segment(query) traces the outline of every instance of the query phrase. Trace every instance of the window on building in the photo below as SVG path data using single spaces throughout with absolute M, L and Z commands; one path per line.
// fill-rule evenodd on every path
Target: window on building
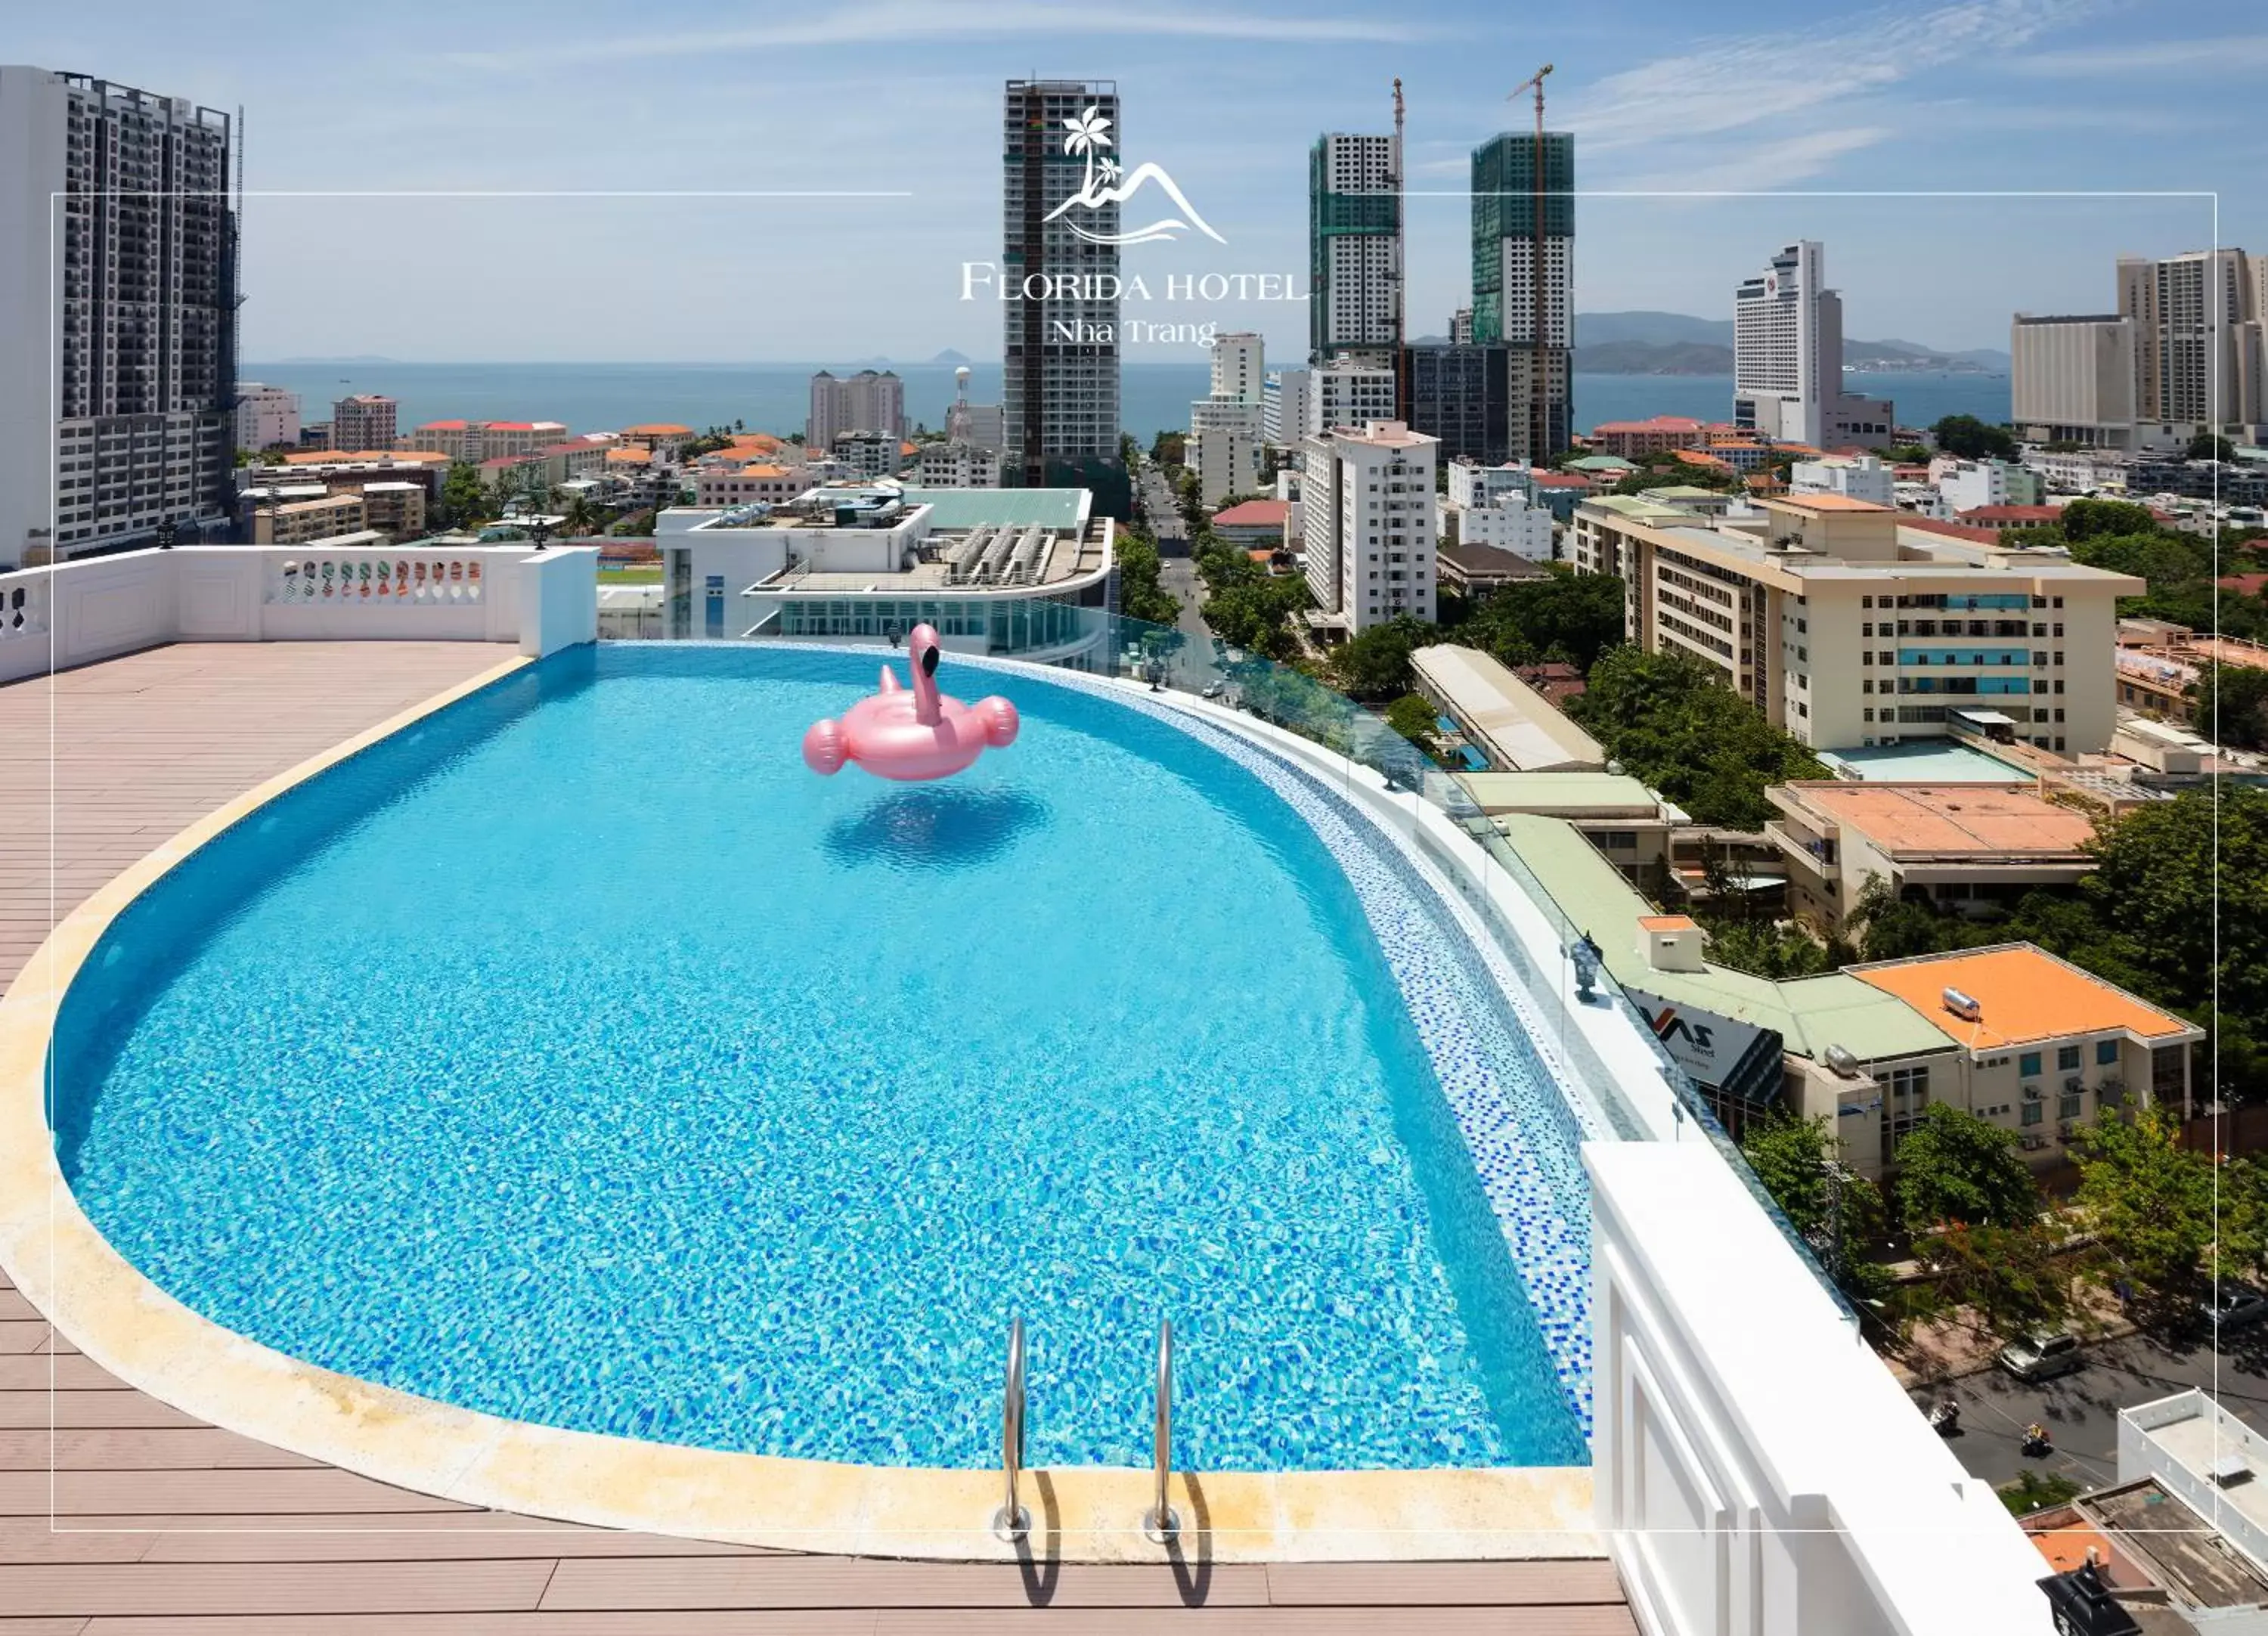
M 2066 1093 L 2058 1095 L 2058 1120 L 2071 1120 L 2080 1116 L 2083 1096 L 2082 1093 Z
M 2096 1043 L 2095 1061 L 2098 1065 L 2114 1065 L 2119 1061 L 2120 1042 L 2116 1039 L 2106 1039 Z
M 2043 1054 L 2038 1052 L 2027 1052 L 2021 1055 L 2019 1066 L 2020 1075 L 2029 1078 L 2036 1076 L 2042 1072 Z
M 2026 1126 L 2035 1125 L 2043 1123 L 2044 1113 L 2044 1105 L 2038 1102 L 2027 1102 L 2021 1107 L 2021 1124 Z
M 2081 1048 L 2075 1044 L 2059 1046 L 2058 1053 L 2058 1070 L 2066 1072 L 2079 1069 L 2081 1060 Z

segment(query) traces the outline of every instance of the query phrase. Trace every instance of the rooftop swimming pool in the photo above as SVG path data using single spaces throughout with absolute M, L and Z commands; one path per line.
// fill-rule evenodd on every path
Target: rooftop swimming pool
M 585 1431 L 811 1459 L 978 1468 L 997 1458 L 1005 1335 L 1012 1315 L 1027 1326 L 1031 1464 L 1146 1464 L 1155 1324 L 1175 1324 L 1177 1461 L 1194 1470 L 1587 1464 L 1588 1203 L 1574 1148 L 1584 1129 L 1449 902 L 1340 795 L 1243 739 L 1083 679 L 946 658 L 946 690 L 1011 698 L 1023 733 L 949 783 L 907 785 L 803 768 L 800 735 L 874 686 L 873 652 L 629 643 L 569 650 L 441 711 L 262 807 L 166 877 L 114 921 L 67 997 L 56 1036 L 56 1121 L 63 1173 L 94 1225 L 150 1279 L 211 1321 L 306 1361 L 473 1410 Z

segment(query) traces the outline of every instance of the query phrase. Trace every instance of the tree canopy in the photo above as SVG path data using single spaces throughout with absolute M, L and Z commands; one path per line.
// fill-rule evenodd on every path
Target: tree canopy
M 2186 693 L 2198 729 L 2221 745 L 2249 750 L 2268 749 L 2268 669 L 2215 663 L 2204 666 Z
M 2017 1227 L 2035 1220 L 2042 1209 L 2036 1183 L 2020 1153 L 2016 1133 L 1950 1103 L 1933 1102 L 1898 1144 L 1894 1155 L 1897 1172 L 1896 1191 L 1900 1216 L 1909 1233 L 1918 1237 L 1956 1224 L 1969 1227 Z
M 1489 652 L 1505 665 L 1516 667 L 1550 660 L 1567 661 L 1587 674 L 1602 652 L 1623 641 L 1624 628 L 1624 586 L 1619 577 L 1576 573 L 1564 564 L 1554 564 L 1545 578 L 1519 581 L 1498 590 L 1474 604 L 1455 632 L 1456 640 Z
M 1394 700 L 1385 711 L 1385 719 L 1388 726 L 1431 757 L 1438 755 L 1437 717 L 1433 705 L 1421 695 L 1410 693 Z
M 1359 701 L 1372 703 L 1393 700 L 1410 692 L 1414 684 L 1410 657 L 1414 651 L 1440 639 L 1436 627 L 1403 613 L 1353 637 L 1331 652 L 1327 666 L 1329 678 L 1342 692 Z
M 1569 713 L 1598 739 L 1609 755 L 1705 825 L 1758 829 L 1774 811 L 1763 794 L 1768 785 L 1799 778 L 1824 778 L 1829 770 L 1793 738 L 1779 729 L 1723 682 L 1714 667 L 1684 655 L 1619 646 L 1606 652 L 1591 669 L 1587 692 L 1568 704 Z
M 1882 1218 L 1881 1193 L 1874 1185 L 1847 1170 L 1835 1160 L 1836 1139 L 1825 1115 L 1805 1120 L 1783 1116 L 1751 1124 L 1742 1143 L 1742 1152 L 1754 1173 L 1839 1288 L 1854 1305 L 1874 1302 L 1889 1285 L 1887 1272 L 1869 1258 L 1869 1249 L 1879 1238 Z
M 1154 542 L 1138 533 L 1125 530 L 1117 536 L 1116 549 L 1120 573 L 1121 610 L 1130 617 L 1159 625 L 1171 625 L 1180 614 L 1180 602 L 1163 589 L 1160 581 L 1160 556 Z
M 1956 458 L 1970 460 L 1991 457 L 2014 461 L 2018 457 L 2021 448 L 2013 433 L 2004 426 L 1988 424 L 1972 415 L 1960 414 L 1943 416 L 1932 429 L 1940 450 Z
M 2217 1234 L 2213 1166 L 2209 1157 L 2179 1146 L 2177 1116 L 2171 1109 L 2153 1107 L 2132 1120 L 2102 1120 L 2080 1130 L 2071 1148 L 2081 1177 L 2073 1201 L 2082 1224 L 2117 1264 L 2123 1280 L 2139 1296 L 2177 1308 L 2192 1295 L 2205 1274 L 2204 1259 Z

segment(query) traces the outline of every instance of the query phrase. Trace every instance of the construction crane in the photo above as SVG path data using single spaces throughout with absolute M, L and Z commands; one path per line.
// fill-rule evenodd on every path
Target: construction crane
M 1528 459 L 1538 463 L 1547 455 L 1548 417 L 1544 386 L 1546 329 L 1545 217 L 1547 190 L 1545 177 L 1544 81 L 1555 66 L 1548 63 L 1509 94 L 1506 100 L 1514 100 L 1531 89 L 1534 96 L 1535 129 L 1531 166 L 1532 198 L 1531 240 L 1531 310 L 1528 392 Z
M 1412 419 L 1413 409 L 1406 319 L 1406 287 L 1404 260 L 1406 253 L 1406 188 L 1403 157 L 1404 106 L 1402 82 L 1397 76 L 1393 81 L 1394 129 L 1392 159 L 1395 193 L 1395 232 L 1390 274 L 1395 291 L 1394 344 L 1392 356 L 1395 372 L 1396 416 L 1407 423 Z

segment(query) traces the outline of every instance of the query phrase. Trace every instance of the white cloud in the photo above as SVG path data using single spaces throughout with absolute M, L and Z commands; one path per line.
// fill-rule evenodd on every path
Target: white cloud
M 1713 193 L 1777 190 L 1819 174 L 1843 155 L 1879 144 L 1895 134 L 1887 127 L 1858 127 L 1811 132 L 1781 140 L 1749 144 L 1721 144 L 1723 150 L 1713 157 L 1705 154 L 1663 174 L 1616 180 L 1604 192 L 1708 195 Z
M 2019 60 L 2014 66 L 2024 74 L 2052 77 L 2132 75 L 2139 72 L 2170 70 L 2228 73 L 2253 72 L 2268 67 L 2268 34 L 2161 41 L 2036 54 Z
M 1263 14 L 1252 12 L 1103 8 L 1083 11 L 1010 0 L 996 4 L 942 4 L 939 0 L 875 0 L 810 16 L 789 16 L 763 26 L 609 34 L 603 39 L 537 43 L 501 52 L 445 54 L 450 63 L 491 70 L 580 62 L 615 63 L 626 60 L 939 40 L 960 41 L 997 36 L 1119 36 L 1264 41 L 1284 45 L 1403 41 L 1426 32 L 1381 18 Z
M 1809 28 L 1727 37 L 1611 75 L 1558 102 L 1553 122 L 1577 132 L 1584 150 L 1593 153 L 1662 144 L 1688 144 L 1696 139 L 1849 112 L 1839 107 L 1935 69 L 1966 61 L 1992 61 L 2094 10 L 2097 0 L 1962 0 L 1923 12 L 1893 9 L 1859 16 L 1835 15 Z

